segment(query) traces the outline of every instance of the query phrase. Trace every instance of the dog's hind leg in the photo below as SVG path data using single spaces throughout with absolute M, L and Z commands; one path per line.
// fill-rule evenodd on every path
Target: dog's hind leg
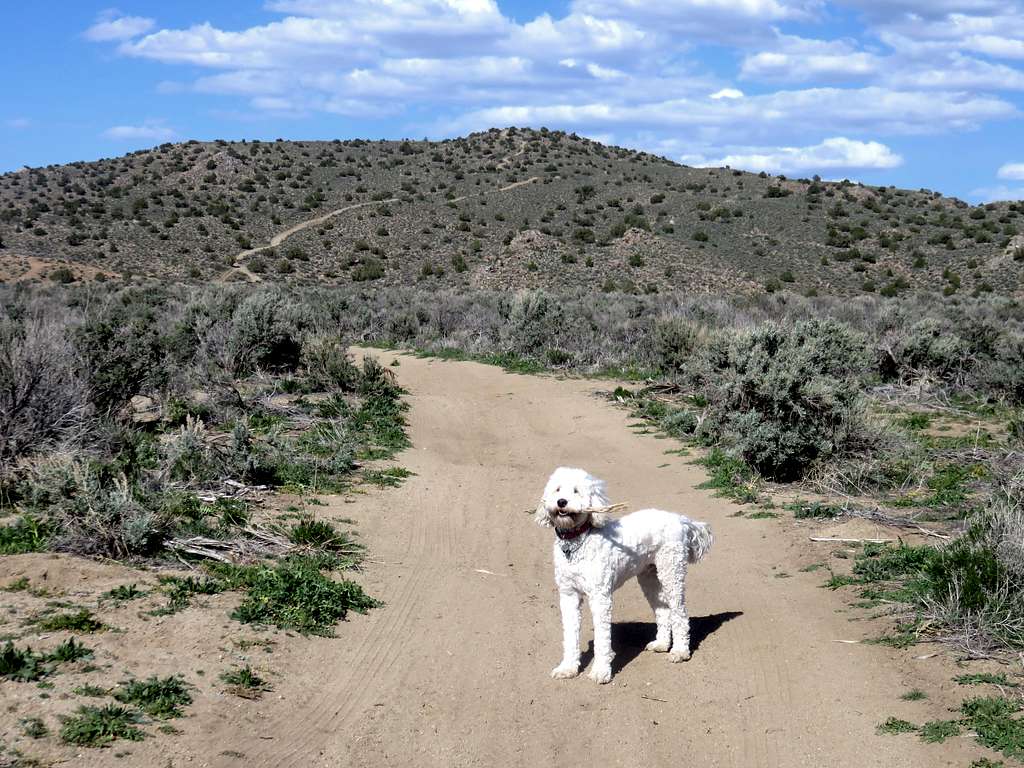
M 656 560 L 658 576 L 661 583 L 662 592 L 669 608 L 669 621 L 671 628 L 671 649 L 668 656 L 671 662 L 680 662 L 690 659 L 689 630 L 689 620 L 686 608 L 685 595 L 685 583 L 687 572 L 687 553 L 682 546 L 665 546 L 658 554 Z
M 581 622 L 581 608 L 582 596 L 575 592 L 560 592 L 560 605 L 563 628 L 563 657 L 561 662 L 551 673 L 552 677 L 558 679 L 572 678 L 579 674 L 580 650 L 579 645 Z
M 637 577 L 638 582 L 654 613 L 657 626 L 656 638 L 647 644 L 646 649 L 650 651 L 661 653 L 668 652 L 671 644 L 670 610 L 662 592 L 662 587 L 655 567 L 652 566 L 641 571 Z

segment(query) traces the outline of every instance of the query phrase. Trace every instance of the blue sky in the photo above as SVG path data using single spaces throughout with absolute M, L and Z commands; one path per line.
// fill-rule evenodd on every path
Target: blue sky
M 561 128 L 613 143 L 649 150 L 691 165 L 712 165 L 933 189 L 975 201 L 1024 197 L 1024 0 L 447 0 L 236 0 L 225 2 L 125 0 L 117 7 L 80 0 L 9 5 L 1 12 L 5 97 L 0 106 L 0 171 L 116 155 L 167 141 L 195 139 L 443 138 L 503 125 Z

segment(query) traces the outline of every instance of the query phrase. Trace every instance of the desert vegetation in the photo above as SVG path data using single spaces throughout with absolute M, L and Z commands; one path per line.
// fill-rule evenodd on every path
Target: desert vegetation
M 599 143 L 557 131 L 506 128 L 445 141 L 185 142 L 95 162 L 27 169 L 0 177 L 0 280 L 43 278 L 59 284 L 140 275 L 204 283 L 212 279 L 316 284 L 559 289 L 571 283 L 591 290 L 640 294 L 676 290 L 754 294 L 786 289 L 792 293 L 898 296 L 925 291 L 950 297 L 1013 292 L 1020 284 L 1024 246 L 1019 202 L 976 206 L 929 191 L 747 173 L 727 168 L 688 168 L 656 156 Z M 275 235 L 293 233 L 274 245 Z
M 122 558 L 150 558 L 183 536 L 234 536 L 250 522 L 246 505 L 228 497 L 204 502 L 196 494 L 227 479 L 246 484 L 329 491 L 350 483 L 362 460 L 386 457 L 405 445 L 399 393 L 388 372 L 369 362 L 360 370 L 346 356 L 349 341 L 406 347 L 445 357 L 472 357 L 526 372 L 548 369 L 648 380 L 621 395 L 635 411 L 667 433 L 715 449 L 708 458 L 721 485 L 755 499 L 764 483 L 783 483 L 839 498 L 868 498 L 919 523 L 931 521 L 969 532 L 955 543 L 913 561 L 933 579 L 914 604 L 973 642 L 1022 644 L 1024 635 L 1008 616 L 1019 616 L 1019 548 L 1010 546 L 1021 510 L 1021 407 L 1024 402 L 1024 319 L 1016 302 L 991 296 L 950 303 L 928 295 L 893 303 L 879 296 L 851 301 L 778 294 L 739 298 L 655 295 L 519 293 L 321 288 L 119 286 L 113 284 L 9 289 L 3 294 L 5 351 L 0 367 L 3 433 L 0 453 L 5 505 L 12 514 L 0 540 L 5 553 L 46 548 Z M 274 593 L 302 574 L 298 570 L 222 575 L 222 582 Z M 301 522 L 289 534 L 300 543 L 335 541 L 314 522 Z M 302 629 L 323 627 L 328 619 L 277 617 Z M 401 481 L 401 473 L 372 471 L 367 477 L 381 486 Z
M 175 673 L 99 685 L 118 656 L 118 643 L 131 642 L 133 633 L 117 626 L 128 616 L 159 622 L 224 594 L 226 614 L 237 626 L 329 637 L 349 612 L 364 612 L 380 604 L 350 577 L 364 553 L 351 528 L 316 516 L 317 495 L 399 483 L 408 473 L 380 463 L 407 445 L 402 393 L 390 371 L 369 359 L 357 366 L 337 332 L 310 322 L 288 296 L 276 290 L 191 293 L 150 286 L 79 297 L 16 290 L 3 297 L 0 395 L 0 554 L 13 557 L 39 552 L 59 553 L 139 567 L 137 582 L 119 584 L 87 598 L 64 599 L 47 587 L 46 572 L 2 585 L 12 605 L 3 618 L 0 676 L 13 684 L 58 687 L 77 707 L 49 723 L 30 713 L 24 731 L 68 745 L 96 747 L 158 735 L 164 721 L 185 715 L 197 681 Z M 238 697 L 255 698 L 270 685 L 248 666 L 224 672 L 223 680 Z M 94 637 L 104 637 L 104 666 L 94 663 Z M 38 649 L 24 640 L 28 634 L 55 639 Z M 13 690 L 19 702 L 31 697 Z

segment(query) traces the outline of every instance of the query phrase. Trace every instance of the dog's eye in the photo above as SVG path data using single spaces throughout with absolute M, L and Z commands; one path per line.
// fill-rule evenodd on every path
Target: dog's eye
M 577 495 L 579 494 L 579 492 L 577 488 L 574 488 L 574 489 L 573 493 Z
M 558 487 L 556 487 L 555 491 L 558 492 L 560 491 L 560 486 Z

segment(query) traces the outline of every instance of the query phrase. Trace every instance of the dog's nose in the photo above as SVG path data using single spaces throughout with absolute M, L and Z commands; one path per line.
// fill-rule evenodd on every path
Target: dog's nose
M 567 499 L 561 498 L 556 501 L 558 508 L 565 508 L 567 504 Z

